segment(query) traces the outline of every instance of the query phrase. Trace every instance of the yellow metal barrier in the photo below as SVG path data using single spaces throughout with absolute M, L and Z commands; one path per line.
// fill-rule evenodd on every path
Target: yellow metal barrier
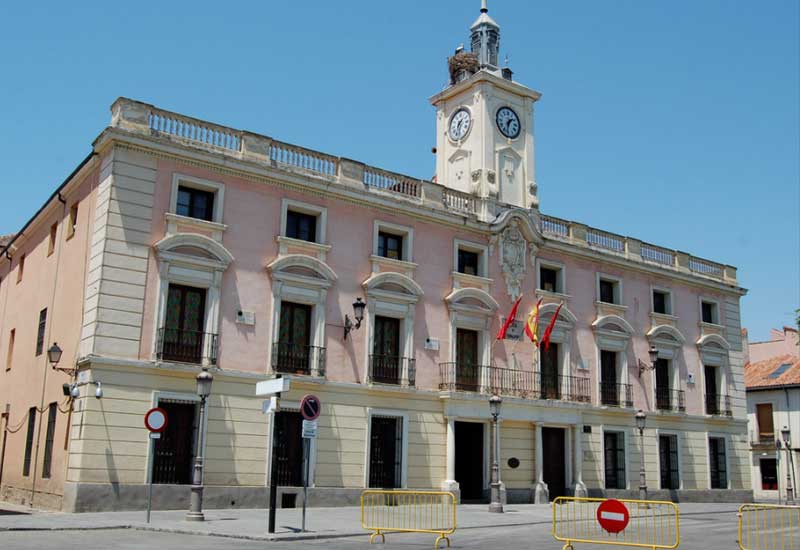
M 445 540 L 450 548 L 450 540 L 448 536 L 456 531 L 456 497 L 450 492 L 426 492 L 395 490 L 367 490 L 361 494 L 361 522 L 364 529 L 375 532 L 370 536 L 370 544 L 379 536 L 385 544 L 385 532 L 429 533 L 438 535 L 434 548 L 438 549 L 441 541 Z
M 790 506 L 746 504 L 739 508 L 739 524 L 738 541 L 740 550 L 800 550 L 800 506 Z
M 553 502 L 553 521 L 552 532 L 555 539 L 564 542 L 563 550 L 573 550 L 573 543 L 582 543 L 653 549 L 676 549 L 680 543 L 680 516 L 678 507 L 673 502 L 661 501 L 647 501 L 619 499 L 628 510 L 629 520 L 626 528 L 615 535 L 603 529 L 598 520 L 598 507 L 609 499 L 560 497 Z

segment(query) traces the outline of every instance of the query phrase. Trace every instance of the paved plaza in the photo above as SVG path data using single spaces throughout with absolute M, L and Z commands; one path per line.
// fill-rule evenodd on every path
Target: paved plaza
M 145 524 L 143 512 L 129 512 L 87 514 L 37 513 L 21 515 L 0 515 L 0 528 L 4 550 L 35 548 L 60 550 L 113 547 L 117 550 L 134 550 L 154 547 L 197 550 L 236 547 L 243 550 L 262 548 L 281 550 L 303 547 L 350 550 L 369 547 L 369 539 L 360 528 L 358 508 L 315 508 L 308 511 L 308 533 L 299 533 L 300 510 L 280 510 L 278 516 L 278 529 L 274 537 L 266 534 L 266 510 L 223 510 L 207 512 L 207 522 L 191 523 L 183 521 L 184 512 L 155 512 L 150 525 Z M 532 548 L 546 550 L 563 548 L 551 536 L 551 510 L 549 506 L 531 505 L 510 505 L 504 515 L 487 514 L 486 506 L 466 505 L 458 508 L 458 530 L 452 537 L 453 548 L 478 549 Z M 737 506 L 732 504 L 681 504 L 681 549 L 698 550 L 731 550 L 736 548 Z M 435 537 L 427 534 L 388 534 L 385 549 L 431 549 Z M 575 544 L 576 549 L 595 549 L 611 547 Z

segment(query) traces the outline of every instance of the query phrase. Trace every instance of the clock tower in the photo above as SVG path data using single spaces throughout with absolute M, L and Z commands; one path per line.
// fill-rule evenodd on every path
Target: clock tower
M 449 59 L 450 83 L 446 89 L 432 97 L 430 101 L 437 111 L 437 161 L 436 172 L 438 182 L 447 187 L 483 199 L 483 204 L 498 203 L 516 208 L 538 209 L 537 186 L 535 180 L 534 161 L 533 105 L 540 97 L 539 93 L 513 80 L 511 69 L 499 66 L 500 26 L 488 15 L 487 1 L 483 0 L 480 15 L 471 28 L 471 51 L 467 52 L 460 46 Z M 479 215 L 491 219 L 497 214 L 497 208 L 479 209 Z

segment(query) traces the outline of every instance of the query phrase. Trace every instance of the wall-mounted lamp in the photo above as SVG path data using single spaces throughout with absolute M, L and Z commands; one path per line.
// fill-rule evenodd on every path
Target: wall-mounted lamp
M 654 370 L 656 362 L 657 362 L 659 353 L 657 348 L 653 344 L 648 351 L 650 362 L 649 364 L 645 363 L 641 360 L 638 361 L 639 377 L 641 377 L 643 372 L 647 370 Z
M 355 323 L 351 320 L 347 314 L 345 315 L 344 332 L 344 339 L 347 340 L 348 335 L 351 331 L 360 329 L 361 324 L 364 316 L 364 312 L 366 305 L 364 301 L 359 296 L 353 304 Z

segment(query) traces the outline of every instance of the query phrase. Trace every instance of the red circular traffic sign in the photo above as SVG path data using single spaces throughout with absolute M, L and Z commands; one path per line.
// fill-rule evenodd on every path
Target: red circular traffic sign
M 313 421 L 318 419 L 321 413 L 321 402 L 317 396 L 313 395 L 307 395 L 301 400 L 300 411 L 304 419 L 308 421 Z
M 159 408 L 153 408 L 146 413 L 144 420 L 144 424 L 149 431 L 155 433 L 160 433 L 164 431 L 168 422 L 167 412 L 163 409 Z
M 614 499 L 608 499 L 601 504 L 597 510 L 597 518 L 598 522 L 603 529 L 608 532 L 614 534 L 622 532 L 627 526 L 630 518 L 628 510 L 624 504 L 618 500 Z

